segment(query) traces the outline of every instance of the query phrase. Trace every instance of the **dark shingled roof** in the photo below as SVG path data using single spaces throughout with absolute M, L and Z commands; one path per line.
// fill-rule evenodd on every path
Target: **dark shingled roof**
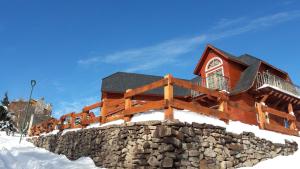
M 247 54 L 246 54 L 239 56 L 237 59 L 246 64 L 249 65 L 243 72 L 237 84 L 233 90 L 231 92 L 232 95 L 240 93 L 245 91 L 251 88 L 255 80 L 257 72 L 258 72 L 260 66 L 261 60 L 257 58 Z
M 128 89 L 132 89 L 143 86 L 148 84 L 159 80 L 164 78 L 161 76 L 157 76 L 141 74 L 133 73 L 119 72 L 117 72 L 107 77 L 102 79 L 102 85 L 101 90 L 105 92 L 123 93 Z M 175 86 L 174 89 L 174 95 L 177 96 L 185 96 L 190 94 L 190 90 L 189 90 Z M 164 92 L 162 87 L 160 88 L 154 89 L 144 93 L 148 94 L 159 95 L 163 95 Z

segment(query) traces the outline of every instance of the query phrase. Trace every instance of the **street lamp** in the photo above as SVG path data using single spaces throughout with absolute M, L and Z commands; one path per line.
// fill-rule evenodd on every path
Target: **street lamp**
M 31 89 L 29 99 L 26 107 L 25 112 L 24 118 L 22 124 L 20 128 L 20 134 L 21 134 L 19 143 L 21 143 L 22 137 L 24 133 L 25 135 L 26 130 L 27 131 L 26 129 L 28 126 L 29 125 L 27 120 L 29 108 L 32 95 L 34 87 L 35 87 L 36 83 L 36 81 L 35 80 L 31 80 Z

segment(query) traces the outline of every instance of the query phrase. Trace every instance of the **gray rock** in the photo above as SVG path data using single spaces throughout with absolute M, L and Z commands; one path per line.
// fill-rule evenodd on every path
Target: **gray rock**
M 200 155 L 200 152 L 196 150 L 190 150 L 189 152 L 188 150 L 188 155 L 191 157 L 195 157 Z
M 168 157 L 167 157 L 163 159 L 162 163 L 162 167 L 167 168 L 173 167 L 173 159 Z
M 209 142 L 203 142 L 202 141 L 201 146 L 205 148 L 209 147 Z
M 171 136 L 172 134 L 172 128 L 164 126 L 158 126 L 154 133 L 154 137 L 164 137 Z
M 148 162 L 150 166 L 156 167 L 160 166 L 160 162 L 159 161 L 155 156 L 151 156 L 148 160 L 147 162 Z
M 180 140 L 174 137 L 167 137 L 163 139 L 163 142 L 167 144 L 171 144 L 177 148 L 180 148 L 182 145 Z
M 216 141 L 214 137 L 210 136 L 207 138 L 207 141 L 210 143 L 216 144 Z
M 216 158 L 216 153 L 212 150 L 213 149 L 207 148 L 204 153 L 205 156 L 214 158 L 215 156 Z

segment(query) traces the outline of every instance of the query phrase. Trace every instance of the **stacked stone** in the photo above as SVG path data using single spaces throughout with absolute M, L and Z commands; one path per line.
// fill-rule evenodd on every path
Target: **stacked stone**
M 36 146 L 44 148 L 52 152 L 66 155 L 69 159 L 74 160 L 83 157 L 91 157 L 97 166 L 108 168 L 169 168 L 192 169 L 196 168 L 207 169 L 227 169 L 252 166 L 262 161 L 281 155 L 291 155 L 298 149 L 298 145 L 294 142 L 287 142 L 284 144 L 275 144 L 267 140 L 256 137 L 253 133 L 245 132 L 241 134 L 237 134 L 226 132 L 225 128 L 215 126 L 211 125 L 194 123 L 190 124 L 177 121 L 150 121 L 146 122 L 129 123 L 98 128 L 85 129 L 77 131 L 69 132 L 63 135 L 59 132 L 57 135 L 43 136 L 30 139 Z

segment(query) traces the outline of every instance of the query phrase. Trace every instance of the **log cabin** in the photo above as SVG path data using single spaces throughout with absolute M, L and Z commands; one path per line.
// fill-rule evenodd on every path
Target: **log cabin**
M 239 56 L 234 55 L 217 48 L 209 44 L 206 47 L 194 70 L 195 79 L 179 79 L 181 80 L 192 83 L 205 88 L 218 91 L 224 93 L 228 96 L 228 101 L 226 105 L 226 110 L 229 115 L 229 119 L 253 125 L 258 125 L 260 128 L 289 134 L 298 135 L 298 131 L 300 118 L 300 88 L 293 83 L 288 73 L 258 58 L 248 54 L 244 54 Z M 126 91 L 150 84 L 165 78 L 165 77 L 133 73 L 118 72 L 102 79 L 102 85 L 101 89 L 102 95 L 102 99 L 110 100 L 123 99 Z M 193 102 L 211 109 L 220 109 L 219 100 L 212 97 L 208 94 L 204 94 L 200 92 L 174 85 L 174 90 L 173 97 L 179 100 Z M 164 88 L 156 88 L 134 96 L 134 100 L 143 101 L 154 101 L 164 98 Z

